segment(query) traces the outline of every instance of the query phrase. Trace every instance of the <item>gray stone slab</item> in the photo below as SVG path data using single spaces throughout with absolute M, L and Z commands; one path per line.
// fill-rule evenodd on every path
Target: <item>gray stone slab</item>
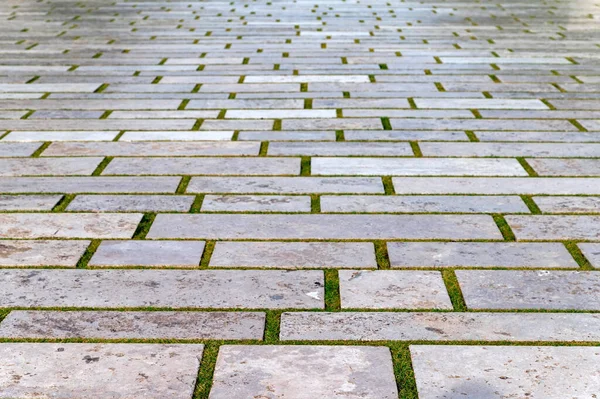
M 95 157 L 91 158 L 9 158 L 0 159 L 0 176 L 15 176 L 38 175 L 91 175 L 103 158 Z
M 114 267 L 135 266 L 158 267 L 198 267 L 205 245 L 204 241 L 148 241 L 138 240 L 116 241 L 111 240 L 102 242 L 87 265 L 95 267 Z
M 359 155 L 382 156 L 414 156 L 413 151 L 408 143 L 386 143 L 342 142 L 299 143 L 286 143 L 276 142 L 269 144 L 268 151 L 268 155 L 279 156 L 289 156 L 293 155 L 312 156 L 344 156 Z
M 533 199 L 543 213 L 556 213 L 560 214 L 565 213 L 600 213 L 600 197 L 563 196 L 555 197 L 541 196 L 539 197 L 533 197 Z
M 3 283 L 0 287 L 0 307 L 46 308 L 50 307 L 107 308 L 144 308 L 148 307 L 169 308 L 244 309 L 264 309 L 291 308 L 302 309 L 323 308 L 323 272 L 314 270 L 290 271 L 264 270 L 149 270 L 145 269 L 125 270 L 6 270 L 0 270 Z
M 392 268 L 429 267 L 511 267 L 560 268 L 579 268 L 577 264 L 562 243 L 525 243 L 503 242 L 468 242 L 463 243 L 455 242 L 389 242 L 387 246 Z
M 203 156 L 226 155 L 258 155 L 260 144 L 249 142 L 226 142 L 216 141 L 194 142 L 185 141 L 183 142 L 123 142 L 105 142 L 99 143 L 77 142 L 67 142 L 53 143 L 44 152 L 43 156 Z
M 134 131 L 132 132 L 125 132 L 119 139 L 120 142 L 137 141 L 160 141 L 164 142 L 181 141 L 226 141 L 231 140 L 234 132 L 232 131 L 158 131 L 154 132 L 148 131 Z M 232 151 L 237 150 L 242 152 L 242 148 L 234 146 Z M 178 151 L 182 151 L 181 147 L 184 147 L 180 145 L 176 147 Z M 213 149 L 216 150 L 224 151 L 224 147 L 218 148 Z M 194 150 L 194 146 L 190 146 L 190 150 Z M 209 149 L 205 148 L 201 151 L 209 151 Z M 166 148 L 174 148 L 168 146 Z
M 0 266 L 5 267 L 25 267 L 48 266 L 75 267 L 91 241 L 77 240 L 0 240 Z
M 259 215 L 243 214 L 239 215 L 213 214 L 180 215 L 172 214 L 158 214 L 147 236 L 152 239 L 169 238 L 227 239 L 315 239 L 319 240 L 336 239 L 445 239 L 463 240 L 476 239 L 503 239 L 491 216 L 485 215 L 326 215 L 319 214 L 301 215 Z
M 279 131 L 247 131 L 245 132 L 240 132 L 238 136 L 239 141 L 253 140 L 262 141 L 336 141 L 335 132 L 329 131 L 321 131 L 295 132 L 285 131 L 287 132 Z
M 429 142 L 420 144 L 420 148 L 424 156 L 481 157 L 495 156 L 502 157 L 600 157 L 600 144 L 580 143 L 480 143 L 438 143 Z M 552 161 L 550 160 L 535 160 L 538 161 Z
M 196 196 L 172 195 L 79 195 L 69 203 L 66 209 L 68 211 L 118 212 L 188 212 Z
M 201 210 L 205 212 L 311 212 L 311 199 L 307 196 L 297 196 L 249 195 L 208 195 L 204 197 Z
M 0 195 L 0 211 L 50 211 L 58 202 L 63 197 L 59 195 Z
M 110 141 L 114 139 L 119 132 L 117 131 L 87 131 L 84 130 L 80 131 L 13 131 L 3 138 L 2 141 L 13 142 L 40 142 L 49 141 L 53 142 L 58 141 Z
M 220 348 L 215 369 L 214 379 L 209 399 L 251 398 L 287 398 L 302 399 L 342 397 L 350 399 L 394 399 L 399 397 L 393 372 L 391 355 L 388 347 L 328 346 L 231 346 L 227 345 Z
M 210 267 L 250 267 L 273 268 L 377 268 L 373 244 L 356 242 L 250 242 L 218 241 L 216 245 L 210 261 Z
M 329 193 L 383 193 L 384 189 L 381 178 L 361 177 L 266 177 L 192 177 L 186 191 L 190 193 L 248 193 L 265 194 L 269 193 L 284 194 Z
M 131 238 L 142 218 L 142 214 L 108 214 L 82 213 L 74 214 L 52 213 L 8 213 L 0 215 L 0 238 L 127 238 Z
M 103 171 L 103 175 L 167 175 L 171 174 L 194 175 L 298 175 L 300 171 L 300 158 L 268 158 L 264 157 L 258 158 L 220 158 L 216 157 L 212 158 L 155 158 L 145 157 L 143 158 L 114 158 Z
M 552 216 L 548 215 L 524 216 L 509 216 L 505 218 L 515 234 L 517 240 L 533 240 L 537 241 L 546 240 L 590 240 L 595 241 L 600 240 L 600 216 L 586 216 L 582 215 L 570 216 Z
M 41 145 L 41 143 L 18 143 L 4 142 L 0 142 L 0 157 L 27 157 L 32 155 Z
M 421 131 L 415 130 L 411 131 L 399 130 L 382 130 L 378 131 L 368 130 L 346 130 L 344 133 L 346 141 L 362 140 L 375 141 L 408 141 L 412 140 L 425 141 L 468 141 L 468 138 L 463 131 Z
M 132 398 L 136 397 L 186 399 L 192 397 L 203 350 L 203 345 L 140 344 L 55 343 L 2 343 L 0 347 L 0 396 L 4 398 L 36 398 L 43 397 L 67 399 L 95 399 L 99 397 L 109 399 Z
M 342 308 L 385 309 L 452 309 L 452 305 L 440 273 L 433 271 L 397 271 L 383 270 L 369 271 L 365 270 L 357 271 L 341 270 L 339 274 L 341 303 Z
M 53 339 L 76 338 L 99 339 L 247 339 L 262 340 L 264 332 L 265 314 L 261 312 L 184 312 L 156 311 L 146 312 L 110 311 L 12 311 L 0 324 L 0 337 L 9 338 L 38 338 Z
M 596 268 L 600 268 L 600 244 L 586 243 L 579 243 L 578 246 L 588 261 Z
M 488 158 L 484 159 L 438 158 L 320 158 L 316 157 L 311 160 L 311 172 L 315 175 L 362 175 L 427 176 L 524 176 L 528 174 L 515 159 L 506 159 Z
M 453 99 L 449 101 L 446 99 L 424 98 L 418 98 L 414 100 L 418 108 L 426 108 L 449 109 L 457 108 L 462 109 L 543 109 L 541 110 L 550 109 L 542 101 L 534 99 Z
M 451 213 L 530 213 L 524 202 L 517 196 L 400 196 L 365 196 L 324 196 L 320 197 L 322 212 L 329 212 L 352 213 L 357 212 L 376 213 L 380 212 L 399 213 L 428 213 L 432 212 Z
M 587 313 L 495 313 L 473 312 L 456 313 L 452 312 L 425 312 L 421 313 L 405 312 L 285 312 L 281 316 L 280 337 L 281 341 L 298 340 L 336 341 L 341 340 L 372 341 L 489 341 L 509 341 L 528 342 L 545 341 L 562 342 L 566 341 L 593 342 L 599 340 L 600 315 Z
M 470 130 L 475 131 L 479 130 L 504 131 L 513 131 L 517 130 L 530 131 L 540 130 L 543 131 L 577 131 L 576 127 L 566 120 L 549 120 L 527 119 L 512 120 L 504 119 L 418 119 L 390 119 L 391 125 L 393 129 L 401 129 L 410 130 L 414 129 L 433 130 Z
M 533 347 L 508 346 L 411 346 L 410 351 L 415 374 L 419 398 L 426 399 L 449 398 L 482 398 L 491 399 L 532 397 L 530 398 L 563 399 L 567 395 L 574 398 L 594 397 L 598 393 L 597 373 L 600 366 L 599 351 L 597 347 L 555 347 L 551 346 Z
M 600 310 L 600 273 L 592 271 L 542 271 L 488 270 L 483 271 L 471 270 L 457 270 L 456 274 L 459 281 L 468 309 L 542 309 L 565 310 Z
M 600 176 L 600 159 L 527 159 L 527 161 L 536 172 L 541 176 Z
M 535 178 L 531 177 L 523 178 L 505 178 L 499 177 L 491 179 L 474 177 L 470 178 L 407 177 L 396 177 L 392 179 L 396 194 L 482 194 L 499 195 L 503 194 L 556 195 L 575 195 L 579 194 L 600 195 L 600 179 L 596 178 Z
M 108 177 L 93 176 L 95 177 L 0 177 L 0 192 L 7 193 L 120 193 L 174 193 L 178 187 L 181 177 Z
M 332 130 L 355 129 L 383 129 L 380 118 L 336 118 L 334 119 L 286 119 L 282 121 L 282 130 Z

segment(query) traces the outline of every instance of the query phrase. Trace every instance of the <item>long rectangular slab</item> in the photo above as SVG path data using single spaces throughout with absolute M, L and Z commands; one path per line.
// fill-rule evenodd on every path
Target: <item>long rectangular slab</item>
M 134 308 L 142 307 L 223 309 L 230 308 L 250 309 L 271 308 L 295 308 L 300 309 L 323 308 L 323 273 L 319 271 L 256 271 L 226 270 L 147 270 L 143 269 L 127 270 L 7 270 L 0 270 L 0 277 L 4 283 L 0 287 L 0 308 L 13 307 L 25 307 Z
M 178 186 L 182 178 L 177 176 L 159 177 L 108 177 L 94 176 L 92 177 L 0 177 L 0 192 L 5 193 L 112 193 L 174 193 Z
M 258 155 L 260 144 L 252 142 L 242 142 L 198 141 L 191 142 L 187 141 L 182 142 L 172 141 L 166 142 L 120 141 L 118 142 L 60 142 L 51 144 L 43 153 L 44 156 L 209 156 L 222 155 L 226 156 L 241 155 Z
M 259 240 L 282 239 L 445 239 L 467 240 L 472 239 L 503 239 L 491 216 L 485 215 L 319 215 L 264 215 L 242 214 L 238 215 L 224 214 L 188 215 L 158 214 L 147 236 L 151 239 L 166 238 L 240 239 L 255 239 Z
M 600 352 L 597 347 L 564 347 L 542 346 L 533 347 L 513 346 L 409 346 L 414 369 L 419 399 L 455 398 L 525 398 L 564 399 L 565 397 L 592 398 L 597 395 L 598 389 L 597 373 L 600 366 Z
M 514 232 L 517 240 L 589 240 L 596 241 L 600 240 L 600 216 L 574 215 L 576 216 L 566 215 L 557 216 L 543 215 L 528 216 L 510 215 L 505 218 Z
M 2 343 L 0 347 L 0 397 L 30 399 L 43 397 L 67 399 L 87 399 L 158 398 L 188 399 L 192 396 L 203 351 L 203 345 L 134 344 L 56 343 Z
M 83 240 L 0 240 L 0 266 L 5 267 L 26 267 L 49 266 L 75 267 L 91 241 Z
M 424 156 L 488 157 L 490 156 L 507 157 L 600 157 L 600 144 L 586 143 L 494 143 L 490 142 L 486 143 L 481 142 L 477 143 L 440 143 L 427 142 L 418 144 Z
M 0 158 L 0 176 L 14 176 L 59 175 L 91 175 L 103 159 L 98 157 L 92 157 L 88 158 Z
M 281 315 L 280 339 L 284 341 L 297 340 L 337 341 L 342 340 L 371 341 L 408 341 L 415 340 L 438 341 L 552 341 L 556 342 L 565 341 L 594 342 L 600 340 L 600 315 L 581 313 L 493 313 L 473 312 L 453 313 L 425 312 L 419 313 L 405 312 L 287 312 Z
M 264 331 L 265 314 L 261 312 L 184 312 L 157 311 L 153 312 L 105 311 L 12 311 L 0 324 L 0 337 L 9 338 L 46 338 L 133 339 L 247 339 L 262 340 Z

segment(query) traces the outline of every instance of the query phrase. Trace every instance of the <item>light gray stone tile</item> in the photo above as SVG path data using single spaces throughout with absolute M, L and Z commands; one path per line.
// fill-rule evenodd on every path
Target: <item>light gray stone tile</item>
M 205 243 L 202 241 L 148 241 L 138 240 L 116 241 L 102 241 L 89 263 L 89 266 L 98 267 L 148 266 L 157 267 L 198 267 L 204 248 Z
M 157 110 L 153 111 L 115 111 L 110 114 L 109 119 L 134 119 L 157 118 L 167 118 L 165 119 L 175 118 L 179 119 L 192 118 L 202 119 L 207 118 L 217 118 L 218 114 L 218 110 L 176 110 L 162 111 Z
M 92 157 L 88 158 L 8 158 L 0 159 L 0 176 L 53 175 L 91 175 L 104 158 Z
M 66 209 L 68 211 L 112 212 L 188 212 L 196 196 L 150 195 L 79 195 L 70 202 Z
M 41 143 L 14 143 L 4 142 L 4 138 L 2 143 L 0 141 L 0 157 L 27 157 L 32 155 L 41 145 Z
M 0 177 L 0 192 L 7 193 L 87 193 L 91 192 L 96 193 L 174 193 L 182 177 L 105 177 L 95 176 L 93 177 Z
M 316 214 L 304 215 L 260 215 L 242 214 L 238 215 L 216 214 L 198 214 L 192 215 L 158 214 L 147 236 L 152 239 L 169 238 L 228 239 L 342 239 L 451 239 L 457 240 L 480 239 L 502 239 L 501 235 L 491 216 L 485 215 L 320 215 Z
M 384 188 L 380 178 L 362 177 L 353 178 L 343 177 L 229 177 L 225 178 L 219 177 L 192 177 L 186 191 L 190 193 L 264 193 L 291 194 L 322 193 L 384 193 Z
M 209 399 L 228 399 L 236 397 L 272 397 L 302 399 L 343 397 L 354 399 L 394 399 L 398 396 L 390 352 L 387 347 L 330 346 L 257 346 L 227 345 L 220 348 L 215 369 L 214 379 Z
M 0 211 L 50 211 L 58 202 L 63 197 L 59 195 L 0 195 Z
M 159 132 L 141 131 L 137 132 L 133 132 L 125 132 L 119 139 L 120 142 L 131 141 L 219 141 L 223 140 L 226 141 L 231 140 L 234 131 L 169 131 Z
M 440 273 L 435 271 L 401 271 L 379 270 L 372 271 L 362 270 L 358 271 L 343 270 L 339 271 L 341 307 L 345 309 L 352 308 L 377 309 L 452 309 L 452 305 Z
M 34 92 L 38 93 L 53 92 L 87 92 L 91 93 L 99 87 L 101 83 L 92 84 L 72 83 L 50 84 L 44 84 L 35 83 L 31 84 L 0 84 L 0 92 L 7 93 L 28 93 Z
M 414 101 L 418 108 L 451 109 L 455 108 L 462 109 L 546 109 L 550 109 L 542 101 L 534 99 L 455 99 L 449 100 L 445 99 L 425 98 L 416 98 Z
M 588 197 L 570 196 L 550 197 L 542 196 L 540 197 L 533 197 L 533 199 L 543 213 L 600 213 L 600 197 Z
M 600 144 L 554 143 L 442 143 L 433 143 L 429 142 L 420 144 L 420 148 L 424 156 L 448 156 L 471 157 L 485 157 L 489 156 L 512 157 L 600 157 Z M 542 162 L 552 162 L 555 160 L 538 160 Z M 570 162 L 569 159 L 564 162 Z
M 493 398 L 524 397 L 552 399 L 562 399 L 566 393 L 574 397 L 593 397 L 597 392 L 597 382 L 595 376 L 600 365 L 598 347 L 563 347 L 545 346 L 539 347 L 503 346 L 410 346 L 412 363 L 414 368 L 419 398 L 423 399 L 468 397 L 473 398 Z
M 203 110 L 208 109 L 271 109 L 303 109 L 304 104 L 301 99 L 289 99 L 276 100 L 272 99 L 222 99 L 195 99 L 190 101 L 186 107 L 186 109 L 199 109 Z
M 125 270 L 6 270 L 0 270 L 3 283 L 0 287 L 0 306 L 5 307 L 42 307 L 119 308 L 158 307 L 163 308 L 262 309 L 291 308 L 302 309 L 323 308 L 323 272 L 314 270 L 291 271 L 201 270 L 149 270 L 145 269 Z
M 259 196 L 255 195 L 251 196 L 247 195 L 206 195 L 203 201 L 201 210 L 207 212 L 311 212 L 311 199 L 307 196 L 275 196 L 263 195 Z
M 592 271 L 545 271 L 487 270 L 483 271 L 471 270 L 457 270 L 456 274 L 459 281 L 468 309 L 541 309 L 564 310 L 600 310 L 600 273 Z
M 408 141 L 412 140 L 425 141 L 468 141 L 468 138 L 463 131 L 413 131 L 391 130 L 372 131 L 366 130 L 346 130 L 344 133 L 346 141 L 360 140 L 377 141 Z
M 393 129 L 399 129 L 410 130 L 414 129 L 433 130 L 470 130 L 475 131 L 482 130 L 505 131 L 516 131 L 514 130 L 533 131 L 537 130 L 546 131 L 578 131 L 576 127 L 566 120 L 550 120 L 528 119 L 511 120 L 503 119 L 390 119 L 391 124 Z
M 255 131 L 257 132 L 248 131 L 246 132 L 240 132 L 238 136 L 239 141 L 251 140 L 262 141 L 335 141 L 336 137 L 335 132 L 329 131 L 308 131 L 304 132 L 280 131 Z
M 83 213 L 73 214 L 51 213 L 8 213 L 0 215 L 0 238 L 127 238 L 131 238 L 142 218 L 142 214 L 105 214 Z
M 119 132 L 117 131 L 87 131 L 13 131 L 3 138 L 2 141 L 13 142 L 20 142 L 69 141 L 110 141 L 114 139 Z
M 600 176 L 600 159 L 527 159 L 527 161 L 536 172 L 541 176 Z M 592 144 L 584 144 L 588 146 Z
M 591 132 L 491 132 L 474 132 L 481 142 L 508 141 L 512 142 L 516 141 L 549 142 L 564 142 L 568 143 L 579 142 L 600 142 L 600 134 Z
M 225 130 L 229 131 L 236 130 L 272 130 L 274 124 L 274 120 L 252 120 L 248 119 L 242 120 L 234 120 L 230 119 L 226 120 L 222 119 L 214 119 L 210 120 L 205 120 L 199 129 L 203 131 L 205 130 L 212 131 Z
M 43 153 L 44 156 L 154 156 L 204 156 L 229 155 L 233 156 L 238 155 L 258 155 L 260 144 L 251 142 L 222 142 L 218 141 L 192 142 L 183 141 L 179 142 L 175 141 L 171 142 L 130 142 L 105 142 L 99 143 L 77 142 L 52 143 Z M 158 161 L 157 164 L 162 164 L 162 161 Z
M 0 336 L 10 338 L 77 338 L 100 339 L 247 339 L 263 340 L 265 314 L 261 312 L 185 312 L 153 311 L 149 312 L 107 311 L 13 311 L 0 323 Z
M 204 345 L 138 344 L 57 343 L 2 343 L 0 347 L 0 396 L 10 398 L 33 398 L 43 396 L 65 399 L 94 399 L 100 397 L 110 399 L 140 397 L 155 397 L 181 399 L 189 398 L 193 393 Z
M 288 110 L 269 109 L 267 110 L 228 110 L 225 115 L 226 118 L 235 119 L 280 119 L 303 118 L 336 118 L 336 111 L 332 109 L 330 110 L 316 110 L 308 109 L 294 110 L 286 109 Z
M 0 243 L 0 266 L 5 267 L 21 267 L 52 266 L 75 267 L 91 241 L 77 240 L 2 240 Z
M 570 216 L 563 215 L 559 216 L 544 215 L 524 216 L 510 215 L 505 218 L 515 234 L 517 240 L 533 240 L 537 241 L 548 240 L 600 240 L 600 216 L 586 216 L 582 215 Z
M 197 175 L 298 175 L 300 171 L 300 158 L 268 158 L 264 157 L 258 158 L 215 158 L 152 158 L 148 157 L 142 158 L 114 158 L 103 171 L 103 175 L 165 175 L 174 174 Z
M 277 142 L 269 144 L 268 151 L 268 155 L 281 156 L 299 155 L 306 156 L 345 156 L 360 155 L 383 156 L 413 156 L 414 154 L 408 143 L 373 143 L 333 142 L 307 143 L 286 143 Z
M 452 242 L 391 242 L 387 244 L 391 267 L 405 268 L 416 267 L 512 267 L 561 268 L 578 268 L 577 264 L 566 249 L 562 243 L 525 243 L 503 242 L 470 242 L 466 243 Z
M 282 122 L 282 130 L 332 130 L 355 129 L 384 129 L 379 118 L 336 118 L 334 119 L 284 119 Z
M 373 244 L 357 242 L 248 242 L 218 241 L 210 260 L 210 267 L 250 267 L 273 268 L 377 268 Z
M 600 245 L 592 243 L 579 243 L 578 246 L 588 261 L 596 268 L 600 268 Z
M 398 196 L 350 196 L 324 196 L 320 197 L 322 212 L 329 212 L 352 213 L 356 212 L 375 213 L 383 212 L 394 213 L 428 213 L 432 212 L 451 213 L 530 213 L 524 202 L 517 196 Z
M 317 340 L 396 341 L 418 341 L 422 340 L 441 341 L 549 341 L 557 342 L 566 341 L 593 342 L 599 340 L 600 314 L 568 313 L 494 313 L 472 312 L 467 313 L 431 312 L 420 313 L 406 312 L 291 312 L 282 314 L 280 339 L 284 341 L 289 340 Z
M 311 172 L 316 175 L 391 175 L 412 176 L 416 175 L 431 176 L 524 176 L 528 174 L 515 159 L 471 159 L 449 158 L 420 158 L 408 159 L 396 158 L 392 159 L 382 158 L 312 158 L 311 163 Z

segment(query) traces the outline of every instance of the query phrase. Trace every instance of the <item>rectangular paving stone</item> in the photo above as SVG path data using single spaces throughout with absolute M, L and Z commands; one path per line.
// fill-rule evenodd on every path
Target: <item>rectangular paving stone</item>
M 0 211 L 50 211 L 60 200 L 63 197 L 59 195 L 0 195 Z
M 89 192 L 98 193 L 174 193 L 178 187 L 181 177 L 108 177 L 93 176 L 95 177 L 0 177 L 0 192 L 7 193 L 85 193 Z
M 218 241 L 210 260 L 210 267 L 233 267 L 288 268 L 292 269 L 297 268 L 377 268 L 373 244 L 358 242 L 248 242 Z
M 507 178 L 497 177 L 492 179 L 479 177 L 465 178 L 425 177 L 396 177 L 392 179 L 396 194 L 481 194 L 500 195 L 504 194 L 555 195 L 600 195 L 600 179 L 594 178 L 536 178 L 532 177 L 522 178 Z
M 89 245 L 91 241 L 81 240 L 0 240 L 0 266 L 5 267 L 25 267 L 48 266 L 75 267 Z
M 38 175 L 91 175 L 98 165 L 102 162 L 103 158 L 93 157 L 88 158 L 22 158 L 0 159 L 0 176 L 15 176 Z
M 355 129 L 383 129 L 380 118 L 336 118 L 334 119 L 286 119 L 282 120 L 282 130 L 332 130 Z
M 113 142 L 92 143 L 84 142 L 64 142 L 51 144 L 43 153 L 44 156 L 161 156 L 204 156 L 227 155 L 258 155 L 260 144 L 251 142 L 222 142 L 218 141 L 192 142 L 187 141 L 177 142 L 120 142 Z
M 449 158 L 420 158 L 408 159 L 396 158 L 392 159 L 382 158 L 312 158 L 311 163 L 311 173 L 317 175 L 391 175 L 412 176 L 416 175 L 441 176 L 524 176 L 528 174 L 515 159 L 471 159 Z
M 387 246 L 392 268 L 429 267 L 521 267 L 540 268 L 578 268 L 578 265 L 562 243 L 530 243 L 494 242 L 389 242 Z
M 146 269 L 120 270 L 7 270 L 0 270 L 3 283 L 0 287 L 0 307 L 39 307 L 122 308 L 155 307 L 165 308 L 256 309 L 296 308 L 300 309 L 323 308 L 323 272 L 314 270 L 290 271 L 266 270 L 150 270 Z
M 57 343 L 2 343 L 0 347 L 0 397 L 9 398 L 24 398 L 49 397 L 69 399 L 89 399 L 102 397 L 108 399 L 140 397 L 186 399 L 192 396 L 203 351 L 203 345 L 139 344 Z
M 125 241 L 103 241 L 94 254 L 88 264 L 89 266 L 98 267 L 114 267 L 135 266 L 158 267 L 198 267 L 200 263 L 200 259 L 203 253 L 205 244 L 203 241 L 156 241 L 129 240 Z
M 106 214 L 84 213 L 72 214 L 50 213 L 6 213 L 0 215 L 0 238 L 123 238 L 131 238 L 142 218 L 142 214 Z
M 528 398 L 563 399 L 565 395 L 582 398 L 595 396 L 598 391 L 596 376 L 600 364 L 598 347 L 566 347 L 544 346 L 524 347 L 518 346 L 436 346 L 411 345 L 410 349 L 419 397 L 423 399 L 468 397 L 473 398 Z
M 357 271 L 341 270 L 339 272 L 341 307 L 345 309 L 357 308 L 372 309 L 452 309 L 452 305 L 440 273 L 435 271 L 401 271 L 379 270 L 372 271 L 364 270 Z
M 291 143 L 275 142 L 269 144 L 268 151 L 268 155 L 281 156 L 299 155 L 306 156 L 343 156 L 360 155 L 383 156 L 413 156 L 414 154 L 408 143 L 396 143 L 334 142 L 306 143 Z
M 534 99 L 453 99 L 451 102 L 446 99 L 426 98 L 418 98 L 413 100 L 418 108 L 425 108 L 450 109 L 454 108 L 475 109 L 550 109 L 542 101 Z
M 280 131 L 247 131 L 243 132 L 240 132 L 238 136 L 238 141 L 245 141 L 249 140 L 262 141 L 336 141 L 335 132 L 329 131 L 314 131 L 298 132 L 288 131 L 284 132 Z
M 32 155 L 41 145 L 40 143 L 18 143 L 4 142 L 4 139 L 0 144 L 0 157 L 27 157 Z
M 349 141 L 358 140 L 379 141 L 409 141 L 413 140 L 424 141 L 468 141 L 468 138 L 463 131 L 415 131 L 393 130 L 383 130 L 379 131 L 365 130 L 346 130 L 344 133 L 345 139 Z
M 600 273 L 592 271 L 527 271 L 505 270 L 457 270 L 456 274 L 459 281 L 468 309 L 541 309 L 564 310 L 600 310 Z
M 599 268 L 600 266 L 600 245 L 591 243 L 579 243 L 578 246 L 586 258 L 594 267 Z
M 307 196 L 282 196 L 256 195 L 252 196 L 232 195 L 208 195 L 204 197 L 201 210 L 204 212 L 311 212 L 311 199 Z
M 126 132 L 119 138 L 119 142 L 134 141 L 189 141 L 229 141 L 233 136 L 234 131 L 158 131 L 154 132 L 148 131 L 135 131 L 131 132 Z
M 441 130 L 445 129 L 454 130 L 470 130 L 474 131 L 481 130 L 506 131 L 513 131 L 517 130 L 530 131 L 540 130 L 545 131 L 577 131 L 576 127 L 566 120 L 555 120 L 521 119 L 517 120 L 497 119 L 413 119 L 389 119 L 393 129 L 399 129 L 410 130 L 414 129 L 433 130 Z
M 416 340 L 439 341 L 551 341 L 556 342 L 567 341 L 592 342 L 597 341 L 600 334 L 596 327 L 600 327 L 600 315 L 588 313 L 502 313 L 467 312 L 460 313 L 448 312 L 426 312 L 420 313 L 406 312 L 287 312 L 281 316 L 280 337 L 281 341 L 298 340 L 336 341 L 341 340 L 368 341 L 412 341 Z
M 98 88 L 102 83 L 91 84 L 73 83 L 49 84 L 43 84 L 35 83 L 33 84 L 0 84 L 0 92 L 8 93 L 15 92 L 21 93 L 24 92 L 39 92 L 43 93 L 48 92 L 92 92 Z
M 509 216 L 505 217 L 518 240 L 533 240 L 537 241 L 546 240 L 600 240 L 600 216 L 586 216 L 582 215 L 570 216 L 565 215 L 557 216 L 546 215 L 524 216 Z
M 600 159 L 529 159 L 528 157 L 527 161 L 534 170 L 541 176 L 600 176 Z
M 225 115 L 226 118 L 235 119 L 279 119 L 302 118 L 336 118 L 336 111 L 332 109 L 330 110 L 314 110 L 310 109 L 292 110 L 286 110 L 270 109 L 268 110 L 228 110 Z
M 356 212 L 373 213 L 385 212 L 394 213 L 428 213 L 432 212 L 455 213 L 529 213 L 529 210 L 520 197 L 514 196 L 395 196 L 356 196 L 350 195 L 348 196 L 324 196 L 320 197 L 321 207 L 321 212 L 352 213 Z
M 506 157 L 600 157 L 600 145 L 587 143 L 475 143 L 438 143 L 428 142 L 420 144 L 420 148 L 424 156 L 481 157 L 493 156 Z M 551 160 L 539 160 L 548 162 Z
M 551 197 L 541 196 L 539 197 L 533 197 L 533 199 L 543 213 L 600 213 L 600 197 L 591 197 L 569 196 Z
M 13 131 L 3 138 L 2 141 L 13 142 L 21 142 L 70 141 L 110 141 L 114 139 L 119 132 L 117 131 L 87 131 L 84 130 L 80 131 Z
M 237 215 L 217 214 L 178 215 L 174 214 L 158 214 L 147 236 L 152 239 L 168 238 L 229 239 L 255 239 L 259 240 L 280 239 L 314 239 L 318 240 L 339 239 L 451 239 L 459 240 L 480 239 L 503 239 L 491 216 L 485 215 L 314 215 L 263 215 L 241 214 Z
M 70 211 L 110 212 L 188 212 L 194 202 L 195 196 L 173 195 L 78 195 L 69 204 L 65 210 Z
M 246 339 L 262 340 L 264 331 L 265 314 L 261 312 L 176 312 L 162 311 L 140 312 L 116 311 L 12 311 L 0 324 L 0 336 L 7 338 L 51 338 L 55 339 L 74 338 L 103 339 L 229 339 L 233 340 Z
M 286 194 L 327 193 L 385 193 L 381 178 L 363 177 L 250 177 L 192 177 L 186 191 L 190 193 L 248 193 L 265 194 L 269 193 Z
M 387 347 L 348 346 L 280 345 L 257 346 L 239 345 L 225 345 L 220 348 L 216 364 L 213 383 L 209 399 L 254 398 L 265 397 L 302 399 L 339 397 L 373 399 L 394 399 L 399 396 L 394 376 L 390 352 Z
M 300 171 L 300 158 L 268 158 L 264 157 L 258 158 L 220 158 L 216 157 L 212 158 L 152 158 L 148 157 L 142 158 L 123 158 L 114 158 L 103 171 L 103 175 L 167 175 L 171 174 L 194 175 L 298 175 Z

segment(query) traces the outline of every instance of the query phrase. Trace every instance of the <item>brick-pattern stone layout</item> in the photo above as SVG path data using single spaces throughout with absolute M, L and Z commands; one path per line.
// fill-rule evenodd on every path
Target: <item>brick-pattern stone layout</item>
M 183 0 L 4 0 L 0 4 L 0 398 L 308 399 L 319 398 L 375 399 L 599 397 L 600 318 L 600 3 L 592 1 L 362 0 L 187 1 Z

